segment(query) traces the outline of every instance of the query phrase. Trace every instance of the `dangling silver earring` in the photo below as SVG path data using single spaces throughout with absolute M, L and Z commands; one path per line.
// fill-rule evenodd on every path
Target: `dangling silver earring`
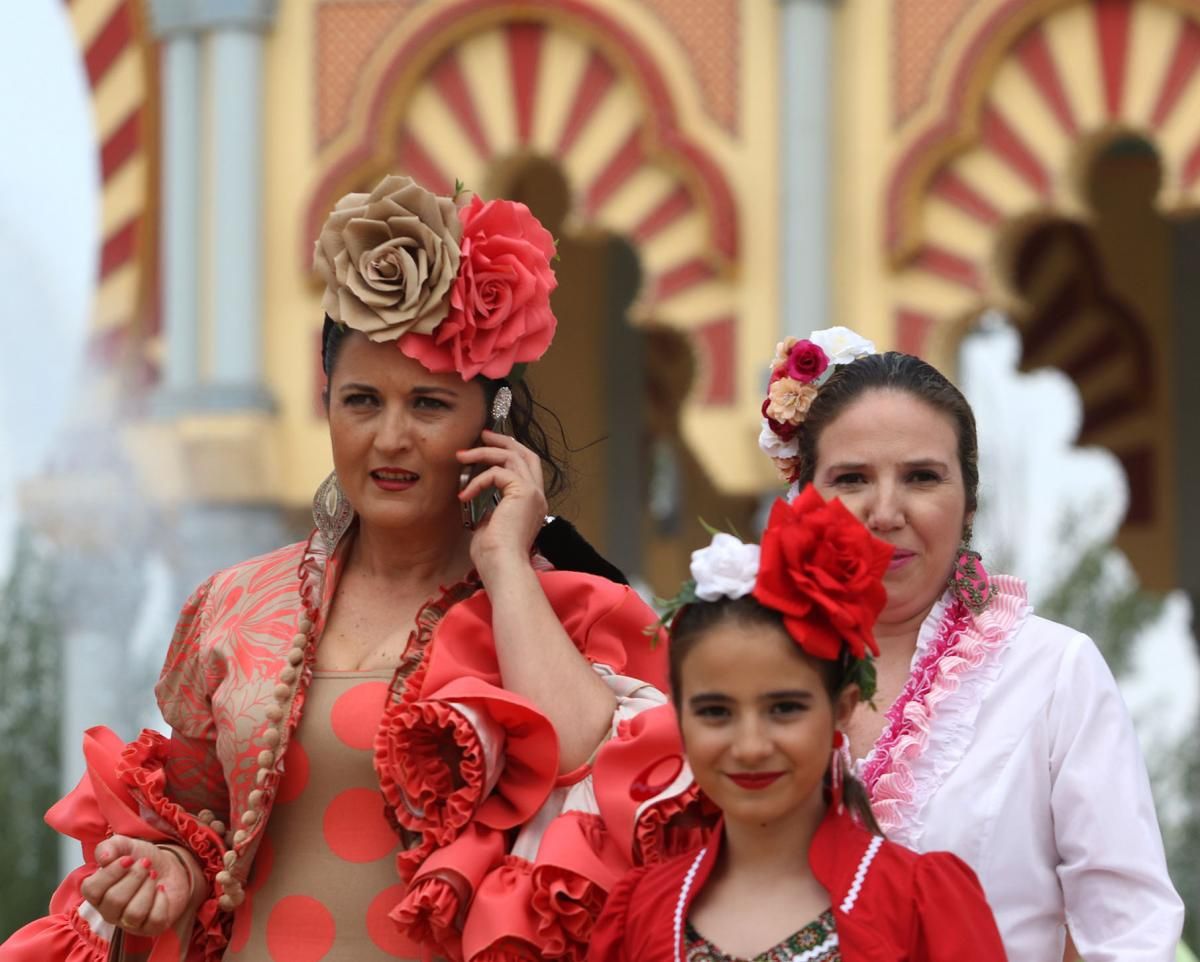
M 331 472 L 318 488 L 312 501 L 312 512 L 314 520 L 329 553 L 333 551 L 354 520 L 355 512 L 344 492 L 335 472 Z

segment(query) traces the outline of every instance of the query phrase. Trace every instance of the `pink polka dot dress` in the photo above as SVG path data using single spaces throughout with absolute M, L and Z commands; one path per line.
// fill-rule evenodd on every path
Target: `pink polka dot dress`
M 387 913 L 404 896 L 394 863 L 400 841 L 387 820 L 373 765 L 373 740 L 386 699 L 391 670 L 372 671 L 314 671 L 301 721 L 284 759 L 284 777 L 248 882 L 246 899 L 236 913 L 226 962 L 362 962 L 416 958 L 415 947 L 398 933 Z

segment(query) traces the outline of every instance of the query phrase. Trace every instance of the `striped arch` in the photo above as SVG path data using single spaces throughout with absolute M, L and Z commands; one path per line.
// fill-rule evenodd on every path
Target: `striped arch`
M 300 253 L 306 270 L 311 257 L 311 243 L 332 203 L 345 191 L 365 188 L 385 170 L 402 170 L 438 192 L 450 192 L 455 179 L 481 187 L 498 162 L 523 155 L 541 155 L 559 162 L 572 190 L 575 224 L 612 231 L 628 239 L 638 252 L 645 280 L 632 313 L 689 331 L 705 375 L 701 404 L 732 404 L 735 394 L 732 346 L 738 293 L 734 282 L 739 249 L 736 210 L 732 193 L 719 164 L 682 129 L 675 103 L 653 59 L 634 35 L 600 10 L 578 0 L 526 0 L 518 5 L 500 0 L 469 0 L 444 7 L 415 29 L 407 29 L 391 47 L 372 87 L 357 141 L 336 143 L 308 206 L 306 241 Z
M 157 334 L 159 322 L 155 271 L 157 146 L 156 129 L 156 62 L 146 28 L 143 5 L 136 0 L 64 0 L 84 63 L 91 96 L 101 179 L 101 250 L 91 332 L 91 354 L 98 362 L 111 363 L 126 355 L 131 334 L 140 340 Z
M 1005 0 L 961 47 L 953 69 L 947 74 L 941 111 L 920 127 L 896 165 L 886 195 L 885 244 L 897 272 L 897 338 L 906 349 L 920 350 L 941 322 L 974 313 L 985 303 L 1005 303 L 1007 296 L 994 273 L 997 228 L 1027 214 L 1082 214 L 1077 181 L 1078 144 L 1085 138 L 1118 132 L 1139 136 L 1157 148 L 1164 172 L 1158 205 L 1169 212 L 1200 203 L 1200 7 L 1172 0 Z

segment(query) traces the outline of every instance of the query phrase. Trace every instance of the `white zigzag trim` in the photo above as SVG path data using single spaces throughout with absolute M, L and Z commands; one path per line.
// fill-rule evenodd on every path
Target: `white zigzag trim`
M 856 902 L 870 866 L 883 842 L 883 837 L 876 835 L 872 839 L 857 868 L 850 889 L 840 907 L 840 911 L 844 914 L 849 914 Z
M 674 912 L 674 956 L 675 962 L 682 962 L 681 946 L 683 934 L 683 914 L 687 898 L 702 860 L 705 856 L 707 848 L 701 850 L 692 863 L 684 879 Z
M 791 962 L 815 962 L 834 950 L 838 946 L 839 942 L 838 936 L 835 931 L 828 939 L 821 944 L 791 957 Z

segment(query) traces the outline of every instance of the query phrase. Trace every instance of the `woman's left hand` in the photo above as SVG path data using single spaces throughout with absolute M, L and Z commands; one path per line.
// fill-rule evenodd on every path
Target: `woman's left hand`
M 471 559 L 485 583 L 496 566 L 527 558 L 535 537 L 544 522 L 547 508 L 540 458 L 514 438 L 486 429 L 482 435 L 482 445 L 458 452 L 458 460 L 464 465 L 480 465 L 485 466 L 458 496 L 464 503 L 494 487 L 501 495 L 500 502 L 487 516 L 475 531 L 470 546 Z

